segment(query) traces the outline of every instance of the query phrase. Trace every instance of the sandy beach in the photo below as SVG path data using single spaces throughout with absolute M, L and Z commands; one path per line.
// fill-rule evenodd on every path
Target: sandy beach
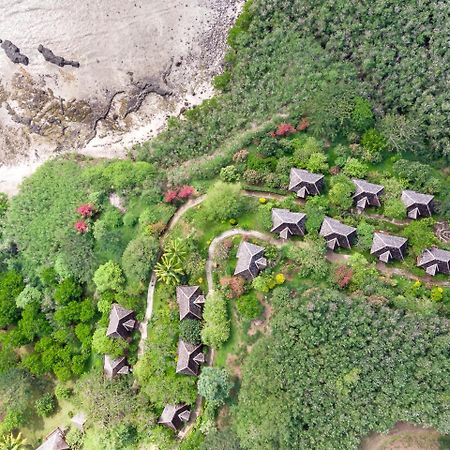
M 237 0 L 192 0 L 188 2 L 176 0 L 91 0 L 47 2 L 40 0 L 0 0 L 0 39 L 12 41 L 29 60 L 29 65 L 15 64 L 0 49 L 0 190 L 14 195 L 21 180 L 47 159 L 57 154 L 72 151 L 99 157 L 122 157 L 133 144 L 150 138 L 163 129 L 168 118 L 212 95 L 211 78 L 221 71 L 227 31 L 236 17 L 241 2 Z M 56 55 L 79 63 L 79 67 L 66 66 L 60 67 L 46 60 L 38 50 L 39 44 L 49 49 Z

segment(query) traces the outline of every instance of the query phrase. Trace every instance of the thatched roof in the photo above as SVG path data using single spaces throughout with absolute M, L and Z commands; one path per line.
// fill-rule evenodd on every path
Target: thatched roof
M 364 180 L 358 179 L 352 179 L 353 182 L 355 186 L 355 195 L 357 195 L 363 193 L 368 193 L 378 195 L 383 191 L 384 187 L 381 185 L 376 184 L 368 182 Z
M 308 195 L 318 195 L 323 185 L 324 175 L 322 174 L 316 174 L 302 169 L 292 168 L 290 172 L 290 177 L 289 190 L 297 193 L 297 197 L 304 198 Z
M 384 233 L 374 233 L 374 235 L 371 249 L 371 253 L 377 256 L 381 261 L 386 263 L 393 259 L 403 259 L 405 250 L 406 249 L 407 239 L 402 237 L 389 235 Z
M 190 416 L 190 409 L 188 405 L 183 404 L 175 405 L 170 404 L 165 406 L 163 411 L 158 421 L 158 423 L 166 426 L 176 431 L 182 427 L 183 423 L 188 421 Z
M 425 269 L 428 274 L 433 276 L 438 273 L 450 274 L 450 251 L 439 249 L 434 247 L 430 249 L 425 249 L 419 257 L 417 262 L 417 266 Z
M 420 216 L 428 217 L 432 215 L 433 209 L 433 204 L 434 196 L 426 194 L 419 193 L 411 190 L 403 190 L 402 192 L 401 199 L 407 209 L 407 213 L 408 217 L 412 219 L 416 219 Z
M 178 348 L 178 358 L 176 370 L 176 373 L 197 376 L 200 371 L 200 365 L 205 362 L 205 356 L 202 351 L 202 344 L 191 344 L 179 339 Z
M 136 322 L 134 318 L 134 312 L 130 310 L 124 308 L 118 304 L 113 304 L 111 310 L 109 318 L 109 323 L 106 335 L 109 337 L 116 337 L 127 338 L 131 333 L 136 326 Z
M 287 239 L 293 235 L 304 236 L 304 225 L 306 217 L 305 213 L 292 212 L 287 209 L 272 208 L 272 227 L 271 232 L 278 233 L 282 239 Z
M 322 223 L 321 229 L 319 234 L 325 238 L 327 242 L 327 246 L 331 249 L 334 250 L 338 247 L 350 248 L 352 239 L 356 236 L 356 229 L 353 227 L 344 224 L 334 219 L 329 217 L 325 217 Z
M 264 247 L 253 244 L 246 241 L 242 241 L 238 249 L 237 256 L 237 262 L 234 275 L 239 275 L 245 277 L 243 278 L 251 279 L 257 276 L 261 270 L 267 267 L 267 261 L 264 255 Z
M 121 357 L 114 359 L 108 355 L 104 355 L 104 372 L 107 378 L 111 379 L 117 375 L 126 374 L 130 373 L 130 368 L 128 365 L 125 357 Z
M 202 319 L 202 307 L 205 302 L 205 298 L 201 291 L 199 286 L 177 286 L 176 292 L 177 300 L 179 307 L 180 320 L 187 319 Z
M 71 450 L 65 440 L 65 434 L 60 428 L 56 428 L 55 430 L 46 437 L 46 440 L 35 450 Z

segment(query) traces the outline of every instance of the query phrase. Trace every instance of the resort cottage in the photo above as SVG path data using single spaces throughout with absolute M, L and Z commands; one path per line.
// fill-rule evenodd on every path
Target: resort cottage
M 176 373 L 188 375 L 198 376 L 200 371 L 200 365 L 205 362 L 205 356 L 202 351 L 203 345 L 201 344 L 191 344 L 179 339 L 178 348 L 178 360 L 177 362 Z
M 319 234 L 325 238 L 329 249 L 334 250 L 339 247 L 350 249 L 356 237 L 356 229 L 350 226 L 344 224 L 336 220 L 329 217 L 325 217 L 322 223 L 321 229 Z
M 416 219 L 419 217 L 429 217 L 432 215 L 434 206 L 433 204 L 434 200 L 434 196 L 416 192 L 411 190 L 403 190 L 402 192 L 401 199 L 405 206 L 407 210 L 407 214 L 408 218 L 412 219 Z
M 109 323 L 106 334 L 108 337 L 121 338 L 125 339 L 130 336 L 130 335 L 136 326 L 136 321 L 134 317 L 134 312 L 130 310 L 124 308 L 118 304 L 113 304 L 112 307 L 109 318 Z
M 380 198 L 385 188 L 381 185 L 370 183 L 364 180 L 358 179 L 352 179 L 355 186 L 355 192 L 353 198 L 356 208 L 360 211 L 365 210 L 368 206 L 380 207 L 381 205 Z
M 304 236 L 305 232 L 305 226 L 306 214 L 302 213 L 292 212 L 286 209 L 274 208 L 272 210 L 272 227 L 271 232 L 279 234 L 280 238 L 285 239 L 295 235 L 300 236 Z
M 158 421 L 159 424 L 163 425 L 172 429 L 173 431 L 177 431 L 182 428 L 183 424 L 189 420 L 190 414 L 190 410 L 189 406 L 184 404 L 176 405 L 172 405 L 168 404 L 170 405 L 166 405 Z
M 202 320 L 202 308 L 205 302 L 205 298 L 201 291 L 199 286 L 177 286 L 176 292 L 177 302 L 179 306 L 179 312 L 180 320 L 189 319 L 195 319 Z
M 238 275 L 250 280 L 256 277 L 259 273 L 259 272 L 267 267 L 267 261 L 264 255 L 265 248 L 245 241 L 242 241 L 238 249 L 237 256 L 237 264 L 233 275 Z
M 319 195 L 323 189 L 324 185 L 324 175 L 312 173 L 302 169 L 291 168 L 290 177 L 289 190 L 296 193 L 299 198 L 305 199 L 309 195 Z
M 450 274 L 450 251 L 435 248 L 425 249 L 419 257 L 417 262 L 417 266 L 423 268 L 429 275 L 433 276 L 438 273 L 446 274 Z
M 374 233 L 374 235 L 371 250 L 371 254 L 377 256 L 380 261 L 386 263 L 393 259 L 399 260 L 403 260 L 406 253 L 407 243 L 407 239 L 402 237 L 394 236 L 382 233 Z

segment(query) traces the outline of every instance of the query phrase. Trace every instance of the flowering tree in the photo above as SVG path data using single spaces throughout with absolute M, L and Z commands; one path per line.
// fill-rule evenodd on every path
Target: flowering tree
M 183 199 L 185 199 L 191 196 L 195 191 L 195 190 L 192 186 L 186 185 L 180 188 L 178 192 L 178 198 Z
M 305 117 L 306 118 L 302 118 L 297 128 L 298 131 L 302 131 L 306 130 L 309 126 L 310 125 L 309 120 Z
M 170 190 L 166 192 L 164 196 L 164 200 L 166 203 L 170 203 L 174 202 L 177 198 L 177 192 L 172 190 Z
M 77 208 L 76 212 L 85 218 L 90 217 L 94 214 L 95 210 L 94 206 L 90 204 L 82 204 Z
M 334 273 L 334 277 L 335 281 L 339 287 L 339 288 L 343 289 L 349 284 L 351 280 L 353 275 L 353 271 L 351 267 L 344 265 L 340 265 L 342 266 L 337 267 Z
M 221 285 L 224 289 L 226 297 L 231 299 L 238 298 L 243 295 L 244 291 L 244 286 L 245 282 L 242 277 L 224 277 L 219 280 Z
M 76 221 L 74 225 L 75 230 L 79 233 L 82 234 L 86 233 L 88 230 L 88 224 L 83 220 L 78 220 L 80 221 Z
M 167 203 L 173 203 L 176 201 L 180 200 L 184 200 L 188 198 L 193 194 L 194 194 L 195 190 L 192 186 L 186 185 L 183 186 L 177 190 L 170 190 L 165 193 L 164 197 L 164 201 Z
M 295 129 L 291 124 L 285 123 L 280 123 L 277 128 L 271 135 L 273 137 L 282 137 L 295 133 Z

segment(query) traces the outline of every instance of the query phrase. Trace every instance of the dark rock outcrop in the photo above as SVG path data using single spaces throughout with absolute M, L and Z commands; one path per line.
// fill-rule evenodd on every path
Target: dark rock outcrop
M 60 56 L 56 56 L 51 50 L 41 45 L 38 46 L 38 51 L 42 54 L 45 60 L 60 67 L 65 67 L 63 66 L 69 65 L 76 68 L 79 68 L 80 66 L 79 62 L 71 60 L 67 60 L 64 58 Z
M 1 47 L 5 52 L 9 59 L 14 63 L 18 64 L 22 64 L 26 66 L 28 65 L 29 61 L 28 57 L 20 53 L 20 49 L 16 46 L 10 41 L 6 40 L 1 43 Z

